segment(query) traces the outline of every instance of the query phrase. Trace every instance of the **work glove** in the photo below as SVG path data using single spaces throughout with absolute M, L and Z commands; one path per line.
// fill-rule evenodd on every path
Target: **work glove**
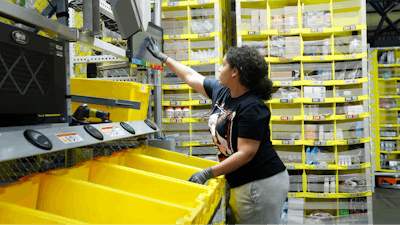
M 153 37 L 147 37 L 148 43 L 149 41 L 149 46 L 147 48 L 152 55 L 156 58 L 158 59 L 163 63 L 167 60 L 168 56 L 161 52 L 159 44 L 155 38 Z
M 214 177 L 213 172 L 211 168 L 211 167 L 208 168 L 201 171 L 197 172 L 191 176 L 188 180 L 188 181 L 200 184 L 205 184 L 207 180 L 208 180 Z

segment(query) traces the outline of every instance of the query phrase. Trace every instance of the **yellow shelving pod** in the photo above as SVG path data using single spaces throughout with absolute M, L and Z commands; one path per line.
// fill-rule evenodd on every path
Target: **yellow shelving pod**
M 397 172 L 400 166 L 399 135 L 399 110 L 398 101 L 400 92 L 399 89 L 398 77 L 400 65 L 400 49 L 396 47 L 390 48 L 380 48 L 372 49 L 370 55 L 371 97 L 372 120 L 371 125 L 373 133 L 372 152 L 374 168 L 374 171 L 379 172 Z
M 209 78 L 218 78 L 218 69 L 222 62 L 223 57 L 231 43 L 231 25 L 230 10 L 231 3 L 227 0 L 202 0 L 198 1 L 164 1 L 162 4 L 162 26 L 164 30 L 164 51 L 168 56 L 185 65 L 189 66 L 198 72 Z M 187 85 L 186 85 L 169 70 L 165 67 L 164 73 L 162 78 L 163 100 L 162 104 L 164 113 L 168 107 L 178 108 L 189 107 L 189 116 L 184 118 L 175 118 L 167 117 L 165 112 L 163 118 L 163 129 L 167 137 L 171 137 L 175 139 L 178 152 L 191 155 L 213 155 L 215 160 L 216 152 L 212 144 L 212 141 L 208 131 L 208 113 L 211 103 L 211 99 L 205 99 L 201 94 L 197 93 Z
M 310 223 L 315 222 L 315 210 L 321 210 L 332 215 L 330 219 L 322 222 L 348 223 L 359 219 L 366 223 L 372 223 L 370 143 L 369 106 L 369 89 L 366 29 L 366 2 L 358 0 L 260 0 L 256 1 L 236 0 L 237 46 L 246 45 L 256 47 L 270 65 L 269 77 L 273 82 L 276 91 L 271 100 L 266 102 L 271 110 L 271 138 L 277 152 L 286 165 L 290 175 L 289 211 L 288 222 Z M 366 210 L 358 211 L 351 208 L 352 202 L 360 202 Z M 290 211 L 290 204 L 301 205 L 302 209 Z M 358 188 L 348 188 L 349 182 L 359 185 Z

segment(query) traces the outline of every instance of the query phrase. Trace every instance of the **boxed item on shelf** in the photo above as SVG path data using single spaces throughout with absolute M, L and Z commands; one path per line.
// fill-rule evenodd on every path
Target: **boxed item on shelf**
M 260 11 L 258 10 L 252 10 L 251 13 L 251 30 L 259 30 L 260 28 Z
M 268 17 L 267 10 L 260 10 L 259 15 L 260 13 L 260 30 L 267 30 L 268 28 Z
M 300 37 L 298 36 L 288 36 L 290 37 L 285 37 L 285 48 L 286 58 L 289 58 L 296 57 L 300 56 Z
M 295 87 L 282 87 L 278 89 L 272 94 L 272 98 L 288 99 L 292 99 L 299 98 L 301 97 L 301 93 L 300 89 L 299 89 Z
M 326 87 L 324 87 L 304 86 L 304 98 L 326 98 Z
M 188 50 L 188 40 L 165 40 L 164 43 L 164 51 L 171 51 Z
M 285 6 L 284 9 L 284 23 L 285 29 L 294 29 L 298 28 L 298 11 L 297 6 Z
M 293 77 L 293 72 L 287 71 L 289 72 L 271 72 L 271 78 L 289 78 Z
M 306 125 L 304 126 L 305 132 L 305 140 L 318 140 L 317 135 L 317 126 L 315 125 Z
M 278 8 L 280 9 L 275 9 L 271 10 L 271 29 L 284 29 L 284 16 L 283 8 Z
M 303 218 L 304 216 L 304 198 L 288 198 L 288 204 L 289 206 L 287 216 L 288 223 L 291 224 L 295 223 L 296 224 L 304 224 Z

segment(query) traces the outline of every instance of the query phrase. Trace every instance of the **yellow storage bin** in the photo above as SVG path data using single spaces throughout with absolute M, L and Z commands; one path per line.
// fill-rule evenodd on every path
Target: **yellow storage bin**
M 195 167 L 203 169 L 210 167 L 219 163 L 217 162 L 200 158 L 199 157 L 189 156 L 179 153 L 177 153 L 162 149 L 149 146 L 143 146 L 133 149 L 129 149 L 128 152 L 132 152 L 134 153 L 141 154 L 157 158 L 173 162 Z M 211 207 L 217 207 L 221 198 L 223 192 L 225 191 L 224 186 L 225 181 L 224 176 L 218 176 L 216 181 L 209 180 L 208 187 L 212 187 L 216 196 L 213 200 Z
M 217 163 L 212 161 L 206 162 L 202 159 L 192 157 L 187 159 L 187 164 L 193 164 L 189 160 L 199 161 L 196 163 L 204 168 L 195 167 L 178 163 L 141 154 L 144 150 L 140 148 L 136 149 L 132 149 L 115 153 L 109 157 L 100 157 L 95 160 L 112 163 L 144 171 L 178 179 L 186 181 L 190 178 L 191 175 L 211 165 Z M 212 213 L 207 216 L 211 216 L 220 201 L 222 195 L 225 190 L 224 185 L 225 180 L 223 175 L 217 178 L 209 180 L 206 186 L 213 190 L 212 196 L 207 213 Z M 172 154 L 177 158 L 181 158 L 175 153 L 163 150 L 165 155 L 171 155 L 169 158 L 174 161 Z M 201 166 L 199 162 L 204 162 Z
M 166 203 L 134 194 L 110 188 L 103 186 L 65 177 L 46 174 L 38 174 L 31 177 L 26 181 L 13 185 L 0 188 L 0 201 L 17 204 L 22 206 L 29 205 L 29 208 L 87 223 L 107 224 L 129 224 L 133 223 L 140 224 L 188 224 L 200 222 L 199 213 L 200 209 L 194 209 Z M 23 198 L 32 200 L 30 202 L 22 201 Z M 36 199 L 30 195 L 36 195 Z
M 204 212 L 200 212 L 205 215 L 211 200 L 214 196 L 211 188 L 193 183 L 171 178 L 118 165 L 99 161 L 89 161 L 81 165 L 72 168 L 49 171 L 52 174 L 85 181 L 120 190 L 170 203 L 190 208 L 198 208 L 199 206 L 203 206 Z
M 10 203 L 4 202 L 0 202 L 0 223 L 3 224 L 84 224 L 84 222 L 74 220 L 52 214 L 29 208 Z
M 100 105 L 87 104 L 91 108 L 110 112 L 110 119 L 114 122 L 145 120 L 147 117 L 148 106 L 151 86 L 132 82 L 116 81 L 110 81 L 86 79 L 75 78 L 71 78 L 71 95 L 78 95 L 105 98 L 135 101 L 141 102 L 141 109 L 137 110 L 117 107 L 112 108 Z M 74 112 L 78 106 L 83 103 L 72 102 L 72 112 Z M 101 120 L 95 118 L 91 118 L 88 120 L 97 122 Z

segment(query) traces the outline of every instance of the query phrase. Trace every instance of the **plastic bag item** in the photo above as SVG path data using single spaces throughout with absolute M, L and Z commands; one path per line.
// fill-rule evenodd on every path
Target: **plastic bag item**
M 382 52 L 382 54 L 379 59 L 378 62 L 380 64 L 385 64 L 387 62 L 387 58 L 388 52 Z

